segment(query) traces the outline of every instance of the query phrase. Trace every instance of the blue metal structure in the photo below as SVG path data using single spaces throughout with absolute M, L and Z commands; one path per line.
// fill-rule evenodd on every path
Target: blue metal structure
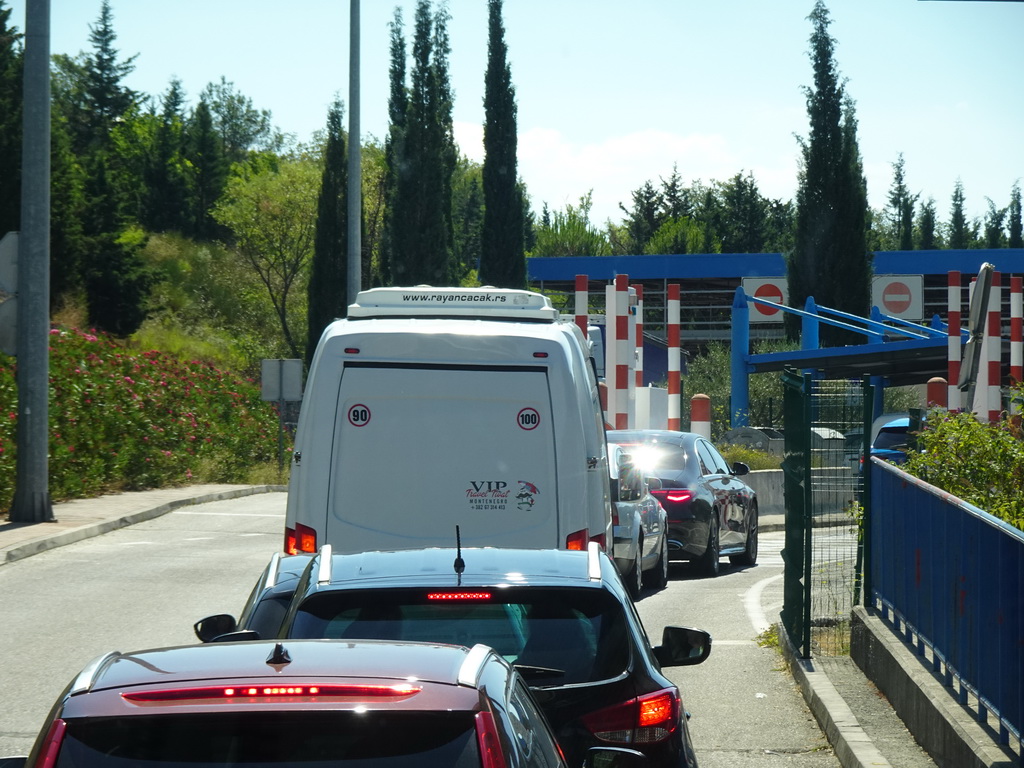
M 886 315 L 874 307 L 869 319 L 815 304 L 813 297 L 808 297 L 804 311 L 747 295 L 741 287 L 736 289 L 732 317 L 731 364 L 732 405 L 731 422 L 733 427 L 747 426 L 749 409 L 749 373 L 788 369 L 825 370 L 830 378 L 857 378 L 870 374 L 875 380 L 875 414 L 882 413 L 882 384 L 907 379 L 924 383 L 937 369 L 944 373 L 948 351 L 947 326 L 935 317 L 930 328 Z M 756 355 L 750 354 L 749 323 L 749 305 L 750 301 L 801 317 L 801 350 Z M 865 336 L 866 344 L 819 349 L 820 327 L 823 323 Z M 960 332 L 965 342 L 967 334 Z
M 984 724 L 991 713 L 998 724 L 1000 743 L 1007 745 L 1011 734 L 1019 743 L 1024 725 L 1024 558 L 1024 532 L 878 458 L 870 462 L 870 527 L 867 533 L 870 556 L 867 562 L 866 596 L 870 607 L 879 609 L 923 658 L 930 654 L 932 669 L 951 687 L 956 687 L 961 705 L 972 695 L 978 699 L 978 719 Z

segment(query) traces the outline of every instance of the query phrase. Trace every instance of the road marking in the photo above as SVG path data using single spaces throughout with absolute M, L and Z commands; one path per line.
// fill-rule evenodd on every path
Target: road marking
M 765 588 L 771 583 L 783 578 L 783 574 L 779 574 L 759 581 L 745 593 L 743 600 L 745 611 L 754 628 L 755 632 L 759 634 L 770 628 L 771 624 L 768 620 L 761 606 L 761 596 Z
M 276 518 L 282 517 L 284 513 L 278 514 L 239 513 L 207 512 L 188 511 L 180 510 L 176 510 L 174 514 L 185 515 L 214 516 L 243 517 Z

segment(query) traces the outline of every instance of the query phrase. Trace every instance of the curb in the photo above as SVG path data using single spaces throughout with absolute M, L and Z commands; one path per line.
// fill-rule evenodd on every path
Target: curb
M 800 659 L 781 623 L 776 625 L 781 650 L 792 675 L 800 688 L 806 703 L 826 736 L 843 768 L 892 768 L 891 764 L 879 751 L 865 732 L 849 707 L 825 673 L 815 668 L 813 659 Z
M 208 493 L 163 503 L 157 506 L 99 522 L 87 524 L 49 536 L 44 536 L 8 550 L 0 565 L 16 561 L 61 546 L 77 542 L 134 524 L 156 518 L 181 507 L 263 493 L 287 490 L 285 485 L 258 485 L 248 487 Z

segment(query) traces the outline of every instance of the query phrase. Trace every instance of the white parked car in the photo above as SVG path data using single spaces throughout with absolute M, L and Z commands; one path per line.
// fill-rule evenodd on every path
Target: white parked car
M 633 599 L 638 599 L 643 585 L 659 589 L 667 585 L 669 559 L 668 552 L 666 511 L 650 491 L 662 488 L 659 478 L 646 476 L 634 463 L 625 447 L 612 443 L 608 447 L 613 515 L 613 559 L 622 576 Z

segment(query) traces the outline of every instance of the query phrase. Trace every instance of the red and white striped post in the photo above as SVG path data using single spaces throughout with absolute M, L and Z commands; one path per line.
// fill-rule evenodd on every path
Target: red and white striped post
M 633 289 L 635 290 L 636 302 L 635 329 L 636 328 L 635 338 L 636 348 L 635 387 L 640 388 L 644 387 L 643 380 L 643 290 L 642 284 L 634 284 Z
M 928 380 L 926 388 L 926 395 L 927 407 L 934 407 L 947 408 L 947 381 L 941 377 L 934 377 Z
M 962 290 L 961 285 L 961 272 L 951 270 L 948 274 L 948 312 L 947 316 L 948 336 L 947 359 L 947 406 L 950 410 L 955 411 L 961 408 L 960 390 L 957 385 L 959 380 L 961 361 Z
M 710 397 L 705 394 L 696 394 L 691 399 L 691 418 L 690 431 L 701 435 L 710 441 L 711 435 L 711 404 Z
M 612 399 L 615 429 L 629 429 L 628 401 L 629 389 L 629 359 L 633 351 L 629 333 L 628 276 L 619 274 L 615 278 L 615 311 L 614 315 L 615 341 L 614 397 Z
M 680 284 L 668 284 L 668 291 L 666 324 L 668 369 L 667 376 L 668 401 L 667 408 L 668 422 L 667 426 L 670 431 L 681 431 L 681 361 L 680 338 Z
M 588 338 L 589 314 L 588 275 L 578 275 L 575 278 L 575 322 L 584 334 L 584 338 Z
M 988 386 L 987 391 L 987 419 L 989 423 L 998 423 L 1002 411 L 1001 392 L 1001 352 L 1002 348 L 1001 327 L 1001 272 L 993 271 L 987 318 L 987 332 L 985 338 L 987 349 Z
M 1020 276 L 1011 276 L 1010 281 L 1010 375 L 1012 384 L 1018 384 L 1024 381 L 1024 287 L 1024 279 Z

